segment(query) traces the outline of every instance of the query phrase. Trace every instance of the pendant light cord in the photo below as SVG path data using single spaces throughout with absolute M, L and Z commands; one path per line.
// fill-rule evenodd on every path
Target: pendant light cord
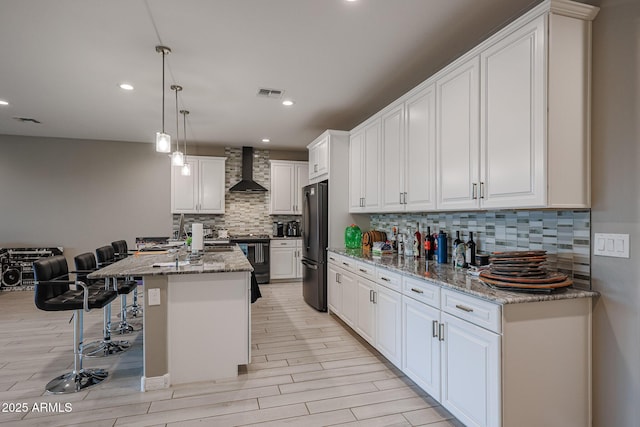
M 179 124 L 178 105 L 178 91 L 179 86 L 177 84 L 175 87 L 176 111 L 176 152 L 179 152 Z
M 165 113 L 164 115 L 165 109 L 165 89 L 164 91 L 165 83 L 165 58 L 166 54 L 164 50 L 162 52 L 162 69 L 163 67 L 162 76 L 162 132 L 164 135 L 165 131 Z

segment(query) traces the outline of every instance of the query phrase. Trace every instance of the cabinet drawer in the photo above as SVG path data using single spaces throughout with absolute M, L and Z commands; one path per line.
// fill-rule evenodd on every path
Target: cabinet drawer
M 270 245 L 271 243 L 271 247 L 288 247 L 295 248 L 297 244 L 297 240 L 276 239 L 272 239 Z
M 497 333 L 501 333 L 501 306 L 464 294 L 446 289 L 442 289 L 441 294 L 441 309 L 446 312 L 479 326 Z
M 434 284 L 426 281 L 408 277 L 404 277 L 403 284 L 402 293 L 407 296 L 430 305 L 435 308 L 440 308 L 440 296 L 441 290 L 440 286 Z
M 329 262 L 335 263 L 338 266 L 349 271 L 353 272 L 357 271 L 356 266 L 357 262 L 350 258 L 340 255 L 333 253 L 329 253 Z
M 401 292 L 402 288 L 402 278 L 401 274 L 388 270 L 384 268 L 377 267 L 376 272 L 376 282 L 386 287 L 396 291 Z
M 355 272 L 359 275 L 370 279 L 375 280 L 376 276 L 376 267 L 373 265 L 367 263 L 361 262 L 356 262 L 355 267 Z

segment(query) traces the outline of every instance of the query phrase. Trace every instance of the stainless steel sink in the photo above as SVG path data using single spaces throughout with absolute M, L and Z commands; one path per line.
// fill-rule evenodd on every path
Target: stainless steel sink
M 210 245 L 212 246 L 207 245 L 204 249 L 205 252 L 230 252 L 234 250 L 235 245 Z

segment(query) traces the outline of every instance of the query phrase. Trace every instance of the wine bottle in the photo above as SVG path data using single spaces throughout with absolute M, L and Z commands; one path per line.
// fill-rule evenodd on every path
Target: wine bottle
M 413 244 L 414 248 L 414 257 L 419 258 L 420 258 L 421 248 L 421 242 L 422 238 L 421 234 L 419 230 L 419 223 L 418 221 L 416 231 L 414 234 L 414 240 Z
M 456 237 L 453 243 L 453 248 L 455 249 L 458 244 L 463 243 L 461 239 L 460 238 L 460 231 L 456 231 Z
M 425 255 L 427 260 L 433 260 L 434 256 L 435 248 L 435 240 L 433 235 L 431 234 L 430 227 L 427 227 L 427 233 L 425 237 L 425 247 L 426 251 Z
M 392 242 L 392 246 L 393 252 L 398 252 L 398 242 L 397 227 L 394 226 L 392 229 L 393 234 L 391 244 Z
M 466 252 L 466 260 L 469 265 L 476 265 L 476 244 L 473 240 L 473 232 L 469 232 L 469 240 L 466 244 L 467 247 Z

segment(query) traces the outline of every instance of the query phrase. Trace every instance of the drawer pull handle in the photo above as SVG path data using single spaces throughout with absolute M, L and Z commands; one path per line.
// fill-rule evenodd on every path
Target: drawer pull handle
M 360 272 L 367 273 L 367 270 L 365 269 L 359 268 L 359 270 Z
M 472 312 L 475 311 L 471 308 L 467 307 L 463 305 L 457 304 L 455 307 L 466 312 Z
M 438 327 L 439 323 L 438 320 L 433 320 L 432 333 L 434 338 L 437 338 L 439 333 Z
M 424 292 L 422 290 L 414 288 L 411 288 L 411 292 L 412 291 L 419 294 L 423 294 Z
M 342 264 L 348 267 L 350 267 L 350 264 L 346 263 L 347 262 L 342 262 Z
M 381 280 L 383 280 L 387 282 L 390 282 L 390 279 L 383 276 L 381 276 Z

